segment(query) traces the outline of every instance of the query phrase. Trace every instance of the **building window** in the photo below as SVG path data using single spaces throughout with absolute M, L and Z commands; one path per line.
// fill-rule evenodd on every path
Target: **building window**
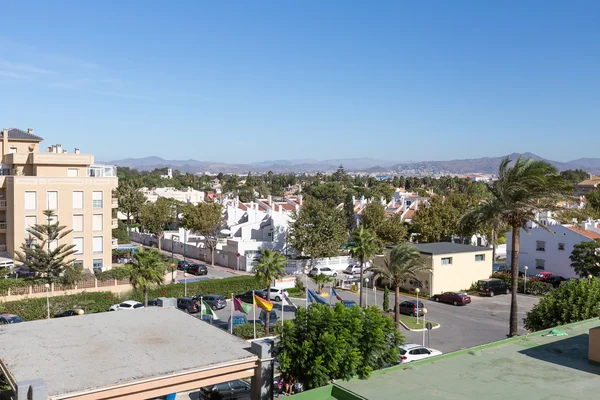
M 101 214 L 95 214 L 93 215 L 92 226 L 92 230 L 95 231 L 102 231 L 103 227 L 103 215 Z
M 97 209 L 101 209 L 103 206 L 103 192 L 101 191 L 94 191 L 92 201 L 93 199 L 93 208 Z
M 26 216 L 25 219 L 25 230 L 26 234 L 28 234 L 28 230 L 35 225 L 36 225 L 37 221 L 37 216 Z
M 72 265 L 74 266 L 72 267 L 79 267 L 83 268 L 83 260 L 74 260 Z
M 74 250 L 77 252 L 74 254 L 82 254 L 84 250 L 84 242 L 82 237 L 76 237 L 74 238 L 73 239 L 73 245 L 75 245 Z
M 481 261 L 485 261 L 485 255 L 483 254 L 479 254 L 475 255 L 475 261 L 477 262 Z
M 451 265 L 452 263 L 452 257 L 447 257 L 445 258 L 441 258 L 441 264 L 444 265 Z
M 47 198 L 46 207 L 47 210 L 56 210 L 58 207 L 58 192 L 56 191 L 50 191 L 46 193 Z
M 101 271 L 103 267 L 103 260 L 101 259 L 93 259 L 93 270 L 99 270 Z
M 67 171 L 67 176 L 70 177 L 78 177 L 79 175 L 79 170 L 76 168 L 69 168 Z
M 536 251 L 545 251 L 545 246 L 546 242 L 544 241 L 537 241 L 536 244 Z
M 73 209 L 83 209 L 83 191 L 73 191 Z
M 58 240 L 55 240 L 48 243 L 48 249 L 49 251 L 53 251 L 57 249 L 58 245 Z
M 83 215 L 73 215 L 73 225 L 72 227 L 74 232 L 82 232 L 83 230 L 84 223 L 84 219 Z
M 37 193 L 34 191 L 26 191 L 25 194 L 25 210 L 35 210 L 38 208 L 36 207 L 37 201 Z
M 103 237 L 101 236 L 94 236 L 93 239 L 93 252 L 96 253 L 102 253 L 103 251 Z
M 563 243 L 558 243 L 558 250 L 564 251 L 565 249 L 565 244 Z
M 537 259 L 536 260 L 536 269 L 540 270 L 544 270 L 545 268 L 545 260 Z

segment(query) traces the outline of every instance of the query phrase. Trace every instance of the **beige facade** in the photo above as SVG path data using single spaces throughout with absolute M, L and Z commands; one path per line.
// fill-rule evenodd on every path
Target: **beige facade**
M 15 257 L 15 253 L 29 237 L 27 230 L 29 226 L 38 223 L 45 223 L 44 210 L 53 209 L 60 223 L 73 231 L 63 239 L 66 244 L 76 244 L 78 253 L 71 256 L 75 262 L 80 263 L 87 269 L 97 268 L 110 269 L 112 260 L 112 230 L 117 221 L 113 217 L 113 209 L 118 205 L 112 197 L 112 192 L 117 186 L 116 167 L 100 165 L 94 165 L 94 156 L 89 154 L 80 154 L 78 150 L 73 153 L 64 152 L 60 145 L 48 147 L 45 153 L 40 151 L 41 138 L 33 134 L 33 130 L 3 129 L 2 134 L 2 173 L 0 180 L 0 251 L 6 251 L 9 257 Z
M 445 243 L 424 243 L 415 245 L 427 261 L 432 271 L 422 273 L 418 275 L 421 285 L 421 290 L 430 295 L 451 291 L 463 291 L 479 280 L 489 278 L 492 273 L 492 249 L 490 248 L 443 242 Z M 418 286 L 417 282 L 406 282 L 405 289 L 411 289 Z M 375 264 L 383 264 L 385 258 L 379 257 L 375 259 Z M 391 249 L 387 249 L 386 257 L 389 257 Z

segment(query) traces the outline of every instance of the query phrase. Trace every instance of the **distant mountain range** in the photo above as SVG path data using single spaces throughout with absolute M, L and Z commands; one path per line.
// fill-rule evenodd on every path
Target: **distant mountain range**
M 191 173 L 209 172 L 214 173 L 246 173 L 250 171 L 254 173 L 264 173 L 270 171 L 277 173 L 329 172 L 334 171 L 342 164 L 347 172 L 388 173 L 395 173 L 408 175 L 465 174 L 496 174 L 500 162 L 505 156 L 468 159 L 461 159 L 446 161 L 408 161 L 400 163 L 392 161 L 369 158 L 356 158 L 321 160 L 312 159 L 278 160 L 267 161 L 245 164 L 231 164 L 207 161 L 190 160 L 167 160 L 154 156 L 142 158 L 131 158 L 106 162 L 123 167 L 135 168 L 139 170 L 149 170 L 168 167 Z M 595 174 L 600 173 L 600 158 L 582 158 L 567 162 L 559 162 L 545 159 L 532 153 L 513 153 L 508 156 L 512 159 L 516 159 L 520 154 L 524 157 L 548 161 L 560 170 L 575 169 L 582 169 Z

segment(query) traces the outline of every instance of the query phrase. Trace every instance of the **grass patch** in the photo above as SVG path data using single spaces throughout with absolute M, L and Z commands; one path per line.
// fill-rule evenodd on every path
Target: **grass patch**
M 417 317 L 413 317 L 401 314 L 400 316 L 400 320 L 410 329 L 423 329 L 424 327 L 422 318 L 419 318 L 419 322 L 417 325 L 416 318 Z M 434 327 L 439 326 L 439 324 L 433 321 L 426 320 L 426 322 L 431 322 L 433 326 Z
M 306 296 L 305 292 L 296 288 L 289 288 L 287 289 L 289 296 L 289 297 L 300 298 L 305 298 Z

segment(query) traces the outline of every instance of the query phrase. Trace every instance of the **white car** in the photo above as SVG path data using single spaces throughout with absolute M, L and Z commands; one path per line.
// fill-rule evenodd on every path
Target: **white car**
M 128 300 L 130 301 L 125 301 L 119 304 L 112 305 L 109 310 L 110 311 L 132 310 L 142 308 L 144 308 L 144 306 L 141 302 L 134 301 Z
M 406 344 L 401 346 L 400 347 L 401 363 L 410 362 L 432 357 L 442 355 L 442 352 L 437 350 L 425 347 L 421 345 L 415 344 Z
M 289 296 L 289 294 L 286 289 L 274 287 L 270 287 L 270 299 L 278 302 L 282 301 L 283 297 L 283 295 Z M 267 291 L 266 287 L 263 291 Z
M 337 277 L 338 273 L 334 270 L 328 267 L 315 267 L 310 270 L 309 275 L 310 276 L 315 276 L 320 274 L 329 275 L 327 276 Z
M 360 265 L 355 264 L 351 264 L 343 271 L 347 274 L 351 274 L 352 275 L 356 274 L 360 274 L 361 270 L 361 269 Z

